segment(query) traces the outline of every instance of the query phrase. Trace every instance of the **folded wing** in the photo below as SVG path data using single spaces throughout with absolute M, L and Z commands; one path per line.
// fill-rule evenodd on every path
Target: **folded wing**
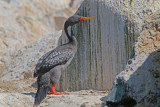
M 34 73 L 34 77 L 38 77 L 36 76 L 41 75 L 49 71 L 56 66 L 60 65 L 64 65 L 71 57 L 72 59 L 73 54 L 71 50 L 69 49 L 64 49 L 62 50 L 53 50 L 47 53 L 40 58 L 36 66 Z

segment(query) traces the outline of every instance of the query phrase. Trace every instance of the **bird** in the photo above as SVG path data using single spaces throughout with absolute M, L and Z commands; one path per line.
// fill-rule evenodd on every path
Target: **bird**
M 35 68 L 34 73 L 34 77 L 38 77 L 37 80 L 38 89 L 36 93 L 35 98 L 34 104 L 35 106 L 40 104 L 43 99 L 48 95 L 46 94 L 52 95 L 50 94 L 57 95 L 67 95 L 70 93 L 60 93 L 56 92 L 55 87 L 59 80 L 61 75 L 61 71 L 66 69 L 67 67 L 71 62 L 77 50 L 77 45 L 78 43 L 74 35 L 72 34 L 71 36 L 68 32 L 68 28 L 80 22 L 90 19 L 96 18 L 95 16 L 89 17 L 85 17 L 77 15 L 72 15 L 74 16 L 69 17 L 64 24 L 64 31 L 69 41 L 68 42 L 68 43 L 63 44 L 48 52 L 41 57 L 38 61 Z

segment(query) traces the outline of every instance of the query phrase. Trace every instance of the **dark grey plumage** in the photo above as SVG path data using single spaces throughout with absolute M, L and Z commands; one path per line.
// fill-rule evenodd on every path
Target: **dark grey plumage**
M 64 30 L 66 34 L 67 38 L 68 36 L 69 42 L 66 44 L 61 45 L 63 46 L 59 46 L 53 50 L 52 50 L 41 57 L 38 62 L 35 68 L 34 75 L 34 77 L 37 77 L 38 75 L 37 81 L 38 85 L 38 89 L 35 97 L 35 101 L 34 105 L 38 105 L 46 96 L 48 92 L 51 92 L 51 94 L 61 95 L 55 91 L 55 84 L 58 83 L 59 80 L 61 75 L 61 71 L 65 69 L 70 63 L 74 56 L 77 50 L 77 41 L 75 37 L 71 35 L 71 37 L 68 33 L 68 27 L 73 25 L 81 21 L 82 21 L 95 18 L 96 17 L 83 17 L 75 15 L 69 18 L 68 18 L 64 25 Z M 69 94 L 67 93 L 61 93 L 64 94 Z M 52 89 L 51 87 L 52 84 Z
M 67 29 L 68 27 L 73 25 L 79 22 L 80 22 L 80 16 L 72 16 L 65 22 L 64 29 L 67 36 L 69 40 L 69 43 L 65 44 L 61 46 L 59 46 L 53 50 L 50 51 L 41 57 L 38 62 L 35 68 L 34 74 L 34 78 L 35 77 L 39 76 L 38 77 L 37 81 L 38 85 L 38 89 L 35 97 L 35 101 L 34 105 L 39 105 L 42 100 L 46 97 L 47 93 L 52 91 L 51 86 L 53 84 L 59 83 L 58 82 L 59 80 L 61 75 L 61 71 L 65 69 L 70 63 L 74 56 L 77 50 L 77 41 L 75 37 L 68 34 L 68 30 Z
M 38 75 L 42 75 L 50 70 L 56 66 L 63 64 L 65 64 L 72 56 L 73 58 L 73 54 L 72 49 L 67 49 L 59 50 L 55 49 L 56 50 L 53 50 L 49 52 L 40 58 L 40 59 L 37 64 L 36 69 L 35 67 L 34 77 L 37 77 Z M 57 48 L 59 49 L 59 47 Z

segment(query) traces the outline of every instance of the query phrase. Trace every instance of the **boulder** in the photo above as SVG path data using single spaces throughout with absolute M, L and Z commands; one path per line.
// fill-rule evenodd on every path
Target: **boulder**
M 74 1 L 73 5 L 71 8 L 69 5 L 71 1 L 72 0 L 44 0 L 40 1 L 24 0 L 1 0 L 0 3 L 0 53 L 0 58 L 1 60 L 1 55 L 7 51 L 12 50 L 16 50 L 22 48 L 27 45 L 34 42 L 35 41 L 42 36 L 61 30 L 63 26 L 64 21 L 70 16 L 75 13 L 79 5 L 80 1 Z M 58 22 L 62 21 L 61 22 L 61 23 Z
M 20 49 L 16 51 L 9 51 L 4 54 L 3 59 L 2 59 L 5 65 L 6 65 L 2 72 L 0 76 L 0 80 L 7 80 L 5 81 L 17 80 L 29 78 L 33 77 L 33 72 L 36 64 L 38 60 L 42 55 L 46 53 L 50 50 L 54 49 L 58 44 L 58 40 L 61 35 L 62 31 L 60 31 L 55 33 L 54 33 L 43 37 L 38 40 L 35 42 L 27 46 L 25 46 L 25 48 Z
M 136 105 L 138 107 L 142 106 L 147 107 L 159 107 L 160 105 L 160 54 L 160 30 L 159 32 L 160 21 L 158 18 L 160 14 L 159 12 L 152 15 L 147 20 L 152 19 L 149 24 L 146 24 L 145 27 L 138 38 L 138 40 L 136 44 L 135 45 L 135 54 L 134 58 L 130 59 L 127 64 L 126 69 L 116 76 L 113 86 L 109 93 L 107 97 L 103 97 L 102 100 L 106 102 L 108 106 L 134 106 Z

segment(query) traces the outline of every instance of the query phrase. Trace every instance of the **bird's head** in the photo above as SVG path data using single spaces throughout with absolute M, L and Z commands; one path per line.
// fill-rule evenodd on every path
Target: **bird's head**
M 84 17 L 76 15 L 74 15 L 72 16 L 66 20 L 65 25 L 66 26 L 72 26 L 77 23 L 87 20 L 91 19 L 96 18 L 95 16 L 89 17 Z

